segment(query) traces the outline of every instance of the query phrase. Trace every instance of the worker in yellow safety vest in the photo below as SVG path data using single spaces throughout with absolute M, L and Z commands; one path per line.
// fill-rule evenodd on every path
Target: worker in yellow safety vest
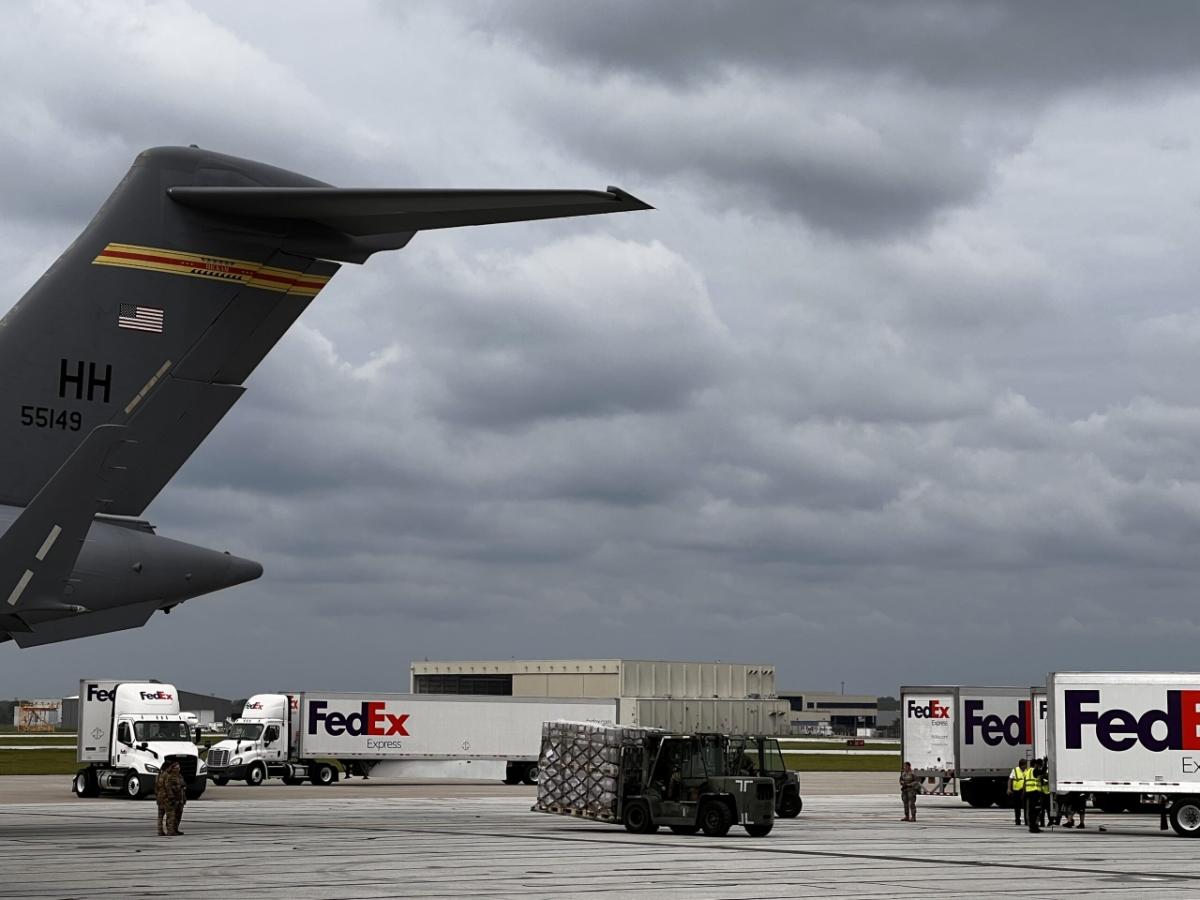
M 1021 758 L 1010 773 L 1007 788 L 1007 794 L 1013 807 L 1015 819 L 1015 825 L 1020 826 L 1022 822 L 1022 810 L 1025 805 L 1025 786 L 1028 770 L 1028 764 L 1026 758 Z
M 1045 804 L 1049 791 L 1049 787 L 1044 760 L 1034 760 L 1032 767 L 1026 772 L 1025 795 L 1027 801 L 1026 812 L 1026 822 L 1031 833 L 1039 833 L 1043 822 Z

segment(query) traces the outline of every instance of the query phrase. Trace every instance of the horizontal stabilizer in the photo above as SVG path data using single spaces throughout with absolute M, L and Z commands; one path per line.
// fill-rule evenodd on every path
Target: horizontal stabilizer
M 0 613 L 19 613 L 32 609 L 72 612 L 69 597 L 63 593 L 94 517 L 104 504 L 106 489 L 114 473 L 108 466 L 109 455 L 126 433 L 125 426 L 103 425 L 94 428 L 0 538 Z
M 653 208 L 618 188 L 611 187 L 606 191 L 561 190 L 373 189 L 323 187 L 259 187 L 181 186 L 168 188 L 168 196 L 177 203 L 197 210 L 231 217 L 294 220 L 316 225 L 357 238 L 393 236 L 391 245 L 374 245 L 374 249 L 394 249 L 404 245 L 414 232 L 425 230 L 649 209 Z

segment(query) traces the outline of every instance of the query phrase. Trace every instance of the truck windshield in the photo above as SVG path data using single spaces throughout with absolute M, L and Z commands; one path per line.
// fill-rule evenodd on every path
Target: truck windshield
M 134 724 L 135 740 L 139 742 L 174 741 L 186 742 L 191 740 L 191 734 L 187 723 L 180 721 L 139 721 Z
M 255 741 L 259 739 L 263 729 L 263 725 L 254 723 L 236 723 L 231 726 L 228 735 L 228 739 L 239 741 Z

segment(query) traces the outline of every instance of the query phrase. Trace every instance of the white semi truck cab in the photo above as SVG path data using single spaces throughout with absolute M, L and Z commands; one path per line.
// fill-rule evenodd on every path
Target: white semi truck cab
M 103 792 L 119 793 L 136 800 L 152 793 L 158 774 L 170 758 L 179 761 L 189 799 L 198 799 L 206 787 L 205 763 L 200 760 L 191 723 L 180 714 L 177 691 L 173 685 L 151 682 L 124 682 L 86 679 L 80 682 L 79 705 L 80 710 L 77 761 L 84 765 L 75 776 L 72 788 L 78 797 L 94 797 Z
M 298 784 L 307 778 L 318 784 L 327 784 L 337 779 L 337 768 L 330 763 L 313 763 L 295 758 L 296 740 L 295 717 L 298 710 L 298 697 L 281 694 L 259 694 L 248 698 L 240 717 L 231 725 L 225 738 L 210 748 L 207 755 L 208 773 L 216 785 L 224 785 L 233 780 L 244 780 L 251 785 L 259 785 L 269 777 L 277 777 L 289 784 Z

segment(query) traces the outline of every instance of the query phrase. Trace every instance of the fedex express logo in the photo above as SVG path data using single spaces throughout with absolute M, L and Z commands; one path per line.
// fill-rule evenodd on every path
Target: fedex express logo
M 908 699 L 906 706 L 906 718 L 943 719 L 949 719 L 951 715 L 951 707 L 934 698 L 923 704 L 918 704 L 916 700 Z
M 173 694 L 160 690 L 152 692 L 143 691 L 139 693 L 141 700 L 157 700 L 168 701 L 173 699 Z
M 984 700 L 966 700 L 963 704 L 965 715 L 964 742 L 968 745 L 975 744 L 977 734 L 986 745 L 994 747 L 1004 743 L 1010 746 L 1026 745 L 1030 744 L 1032 704 L 1030 700 L 1018 701 L 1016 713 L 1005 717 L 995 714 L 981 715 Z
M 1166 695 L 1166 709 L 1150 709 L 1139 716 L 1120 708 L 1100 710 L 1100 690 L 1064 690 L 1065 745 L 1067 749 L 1081 749 L 1084 728 L 1094 728 L 1096 741 L 1107 750 L 1121 752 L 1140 744 L 1152 753 L 1167 750 L 1200 750 L 1200 690 L 1167 690 Z
M 243 707 L 247 711 L 258 710 L 262 710 L 265 706 L 260 702 L 257 701 L 253 702 L 249 702 Z
M 328 701 L 311 701 L 308 706 L 307 734 L 316 734 L 320 726 L 330 737 L 345 734 L 356 736 L 368 735 L 373 736 L 410 735 L 404 726 L 410 714 L 394 715 L 385 711 L 386 703 L 379 701 L 372 702 L 364 701 L 359 712 L 346 714 L 338 712 L 327 712 Z

